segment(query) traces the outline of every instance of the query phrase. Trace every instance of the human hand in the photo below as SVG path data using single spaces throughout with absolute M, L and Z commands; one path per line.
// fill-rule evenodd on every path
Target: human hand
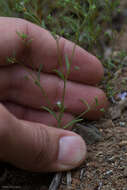
M 43 74 L 41 71 L 40 82 L 48 95 L 55 111 L 57 112 L 57 108 L 56 103 L 60 100 L 63 86 L 63 82 L 53 73 L 53 69 L 58 68 L 57 60 L 58 56 L 57 51 L 56 42 L 49 32 L 27 21 L 21 19 L 0 17 L 0 32 L 1 36 L 0 41 L 0 74 L 1 78 L 0 83 L 0 102 L 1 100 L 0 109 L 0 160 L 9 162 L 21 168 L 33 171 L 59 171 L 71 169 L 79 165 L 84 161 L 86 154 L 86 145 L 80 136 L 70 131 L 65 130 L 52 127 L 57 125 L 56 121 L 50 114 L 39 109 L 41 105 L 46 105 L 46 101 L 38 87 L 34 83 L 32 80 L 26 80 L 25 75 L 29 76 L 29 75 L 20 64 L 7 64 L 7 57 L 12 57 L 15 53 L 16 60 L 21 63 L 22 63 L 35 75 L 33 68 L 36 69 L 43 63 Z M 100 108 L 106 109 L 109 104 L 103 91 L 94 86 L 100 81 L 103 76 L 103 68 L 99 61 L 93 56 L 81 48 L 76 45 L 76 48 L 67 85 L 65 97 L 65 102 L 66 112 L 62 120 L 63 125 L 73 119 L 73 115 L 82 113 L 86 109 L 84 104 L 79 99 L 83 99 L 91 105 L 91 109 L 85 116 L 90 119 L 98 119 L 102 114 Z M 63 59 L 63 70 L 65 70 L 65 66 L 64 55 L 67 54 L 70 58 L 74 44 L 62 38 L 59 40 L 60 52 Z M 16 32 L 25 33 L 33 41 L 26 47 L 23 42 Z M 96 96 L 98 99 L 98 106 L 95 110 L 95 103 L 92 103 Z M 78 71 L 73 68 L 76 66 L 80 67 Z

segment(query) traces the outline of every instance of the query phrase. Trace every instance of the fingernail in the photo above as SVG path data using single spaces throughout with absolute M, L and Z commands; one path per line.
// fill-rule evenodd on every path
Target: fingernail
M 63 168 L 67 169 L 72 168 L 77 166 L 85 159 L 86 151 L 86 146 L 83 140 L 80 136 L 76 135 L 78 136 L 65 136 L 60 139 L 59 144 L 59 145 L 58 162 L 62 170 Z

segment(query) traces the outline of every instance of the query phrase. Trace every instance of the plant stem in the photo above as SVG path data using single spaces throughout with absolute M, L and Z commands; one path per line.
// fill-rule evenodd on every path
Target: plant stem
M 31 71 L 26 67 L 22 64 L 22 66 L 23 66 L 25 71 L 28 72 L 35 83 L 40 89 L 41 90 L 42 94 L 45 98 L 49 108 L 53 111 L 53 109 L 52 109 L 50 100 L 48 99 L 48 95 L 47 94 L 41 85 L 40 86 L 40 82 L 37 78 L 36 80 L 35 77 Z
M 66 75 L 65 73 L 64 81 L 64 85 L 62 95 L 61 107 L 60 112 L 58 118 L 58 127 L 62 127 L 61 124 L 61 122 L 65 108 L 64 103 L 66 90 L 66 86 L 68 77 L 70 73 L 70 69 L 69 72 L 68 70 Z M 72 64 L 72 62 L 75 50 L 76 46 L 76 45 L 75 43 L 73 47 L 71 59 L 69 63 L 70 63 L 70 67 Z M 61 58 L 59 59 L 61 60 Z M 61 61 L 59 62 L 61 63 Z

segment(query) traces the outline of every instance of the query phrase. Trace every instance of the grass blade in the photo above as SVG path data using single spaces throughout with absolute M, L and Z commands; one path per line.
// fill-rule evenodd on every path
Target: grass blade
M 37 77 L 40 83 L 40 74 L 42 70 L 43 66 L 44 65 L 40 64 L 37 74 Z
M 70 63 L 67 55 L 65 55 L 65 60 L 67 72 L 69 75 L 70 71 Z
M 40 107 L 42 108 L 48 112 L 57 120 L 57 118 L 56 113 L 47 107 L 43 106 Z
M 84 119 L 75 119 L 66 124 L 63 128 L 65 129 L 74 124 L 83 120 Z
M 54 73 L 55 71 L 61 79 L 64 80 L 65 80 L 64 74 L 56 69 L 54 69 Z

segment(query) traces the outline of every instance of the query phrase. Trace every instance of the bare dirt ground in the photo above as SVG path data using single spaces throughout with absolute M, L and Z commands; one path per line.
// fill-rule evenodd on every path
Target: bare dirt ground
M 93 126 L 97 127 L 99 130 L 103 138 L 97 143 L 91 144 L 93 145 L 88 145 L 88 154 L 87 158 L 85 162 L 81 167 L 76 170 L 71 172 L 69 175 L 65 175 L 65 177 L 63 177 L 62 183 L 60 186 L 59 190 L 71 189 L 76 190 L 127 190 L 127 119 L 126 114 L 127 114 L 126 110 L 123 110 L 124 113 L 118 114 L 120 112 L 117 113 L 116 108 L 113 107 L 112 112 L 115 110 L 116 116 L 118 116 L 118 119 L 112 119 L 111 115 L 110 118 L 103 119 L 99 122 L 93 123 Z M 118 106 L 119 108 L 120 103 L 119 101 Z
M 87 158 L 84 164 L 78 169 L 68 173 L 62 178 L 62 182 L 58 190 L 72 189 L 73 190 L 127 190 L 127 92 L 127 57 L 125 57 L 123 65 L 125 65 L 120 69 L 118 68 L 113 75 L 112 79 L 109 81 L 112 86 L 114 91 L 116 92 L 112 99 L 110 107 L 104 118 L 97 122 L 85 123 L 82 127 L 87 127 L 92 126 L 93 132 L 88 135 L 88 132 L 86 135 L 86 130 L 83 135 L 83 130 L 80 129 L 80 133 L 84 138 L 91 139 L 87 142 L 88 146 L 88 153 Z M 121 7 L 123 11 L 123 16 L 121 22 L 123 22 L 122 29 L 123 31 L 115 45 L 113 54 L 115 55 L 117 52 L 122 50 L 127 51 L 127 23 L 125 18 L 127 18 L 127 12 L 126 10 L 127 6 L 127 2 L 124 0 L 121 3 Z

